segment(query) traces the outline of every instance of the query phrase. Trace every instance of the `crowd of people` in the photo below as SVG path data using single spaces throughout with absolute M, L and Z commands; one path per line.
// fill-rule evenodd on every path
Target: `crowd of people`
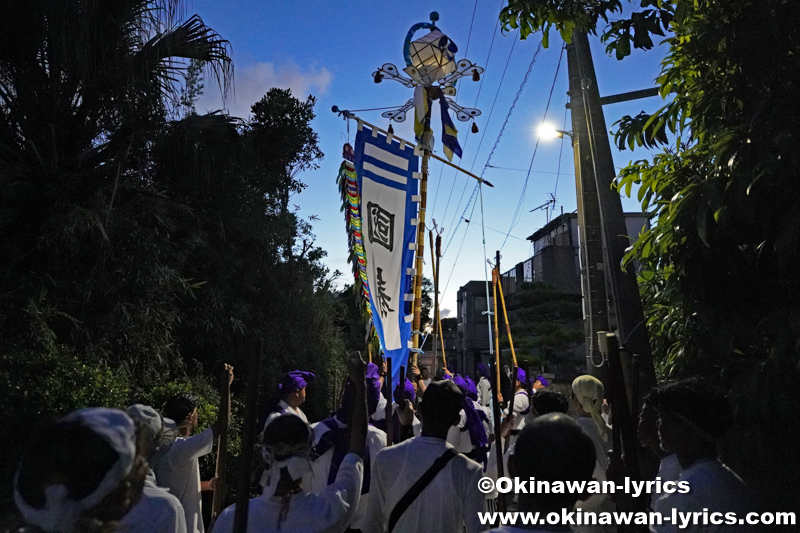
M 473 533 L 488 530 L 500 533 L 533 531 L 509 525 L 492 529 L 480 522 L 479 513 L 496 509 L 497 492 L 483 493 L 478 487 L 482 477 L 498 478 L 501 463 L 504 475 L 546 481 L 606 480 L 613 439 L 602 382 L 587 374 L 573 380 L 568 397 L 553 389 L 545 376 L 530 377 L 520 368 L 513 377 L 513 396 L 502 406 L 502 395 L 494 392 L 487 366 L 478 364 L 475 377 L 445 372 L 433 380 L 426 369 L 412 367 L 387 396 L 386 371 L 355 356 L 348 363 L 348 379 L 337 410 L 330 417 L 310 425 L 301 407 L 316 378 L 310 371 L 292 371 L 284 375 L 259 423 L 263 469 L 256 474 L 263 493 L 247 502 L 247 531 L 293 533 L 362 531 L 366 533 L 409 532 Z M 196 400 L 187 394 L 171 398 L 160 410 L 137 403 L 125 411 L 100 407 L 78 410 L 53 423 L 31 443 L 14 476 L 14 499 L 22 524 L 16 531 L 72 532 L 107 531 L 138 533 L 205 533 L 200 492 L 215 489 L 215 479 L 201 482 L 198 458 L 212 452 L 215 437 L 226 428 L 230 406 L 224 398 L 219 421 L 195 435 L 198 420 Z M 740 478 L 718 459 L 716 447 L 731 425 L 730 407 L 723 393 L 699 379 L 689 379 L 653 389 L 643 401 L 638 426 L 639 441 L 659 459 L 658 480 L 687 481 L 692 489 L 687 493 L 651 492 L 646 506 L 661 513 L 710 510 L 745 513 L 754 499 Z M 506 503 L 515 511 L 547 513 L 578 508 L 600 512 L 616 509 L 608 494 L 568 493 L 523 493 Z M 215 516 L 210 532 L 234 532 L 235 504 Z M 687 531 L 737 531 L 739 526 L 691 525 Z M 573 531 L 608 531 L 615 526 L 573 526 Z M 656 533 L 677 531 L 677 524 L 650 527 Z M 561 526 L 539 526 L 534 531 L 567 531 Z M 233 381 L 233 369 L 227 365 L 222 379 Z M 495 422 L 493 411 L 502 414 Z

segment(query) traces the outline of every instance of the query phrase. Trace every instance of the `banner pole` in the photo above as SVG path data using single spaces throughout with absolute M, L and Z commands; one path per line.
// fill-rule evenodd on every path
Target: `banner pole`
M 428 155 L 433 158 L 482 183 L 490 187 L 495 187 L 490 182 L 466 170 L 435 154 L 429 152 Z M 388 131 L 361 119 L 352 113 L 346 110 L 340 110 L 337 106 L 333 106 L 332 111 L 341 115 L 351 120 L 355 120 L 371 129 L 374 129 L 388 136 Z M 415 144 L 401 138 L 396 135 L 392 134 L 394 139 L 414 146 Z
M 421 309 L 422 302 L 421 298 L 422 292 L 424 248 L 425 232 L 425 221 L 427 194 L 428 166 L 430 151 L 427 149 L 423 149 L 421 178 L 420 189 L 420 199 L 417 230 L 416 259 L 414 285 L 414 314 L 412 331 L 413 347 L 414 349 L 410 357 L 410 364 L 418 367 L 418 351 L 420 347 Z M 426 130 L 430 132 L 429 127 L 426 126 Z

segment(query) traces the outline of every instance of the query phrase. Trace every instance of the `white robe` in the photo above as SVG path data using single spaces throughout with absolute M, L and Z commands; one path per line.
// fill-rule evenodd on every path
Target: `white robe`
M 131 510 L 124 516 L 114 531 L 120 533 L 186 533 L 186 520 L 183 507 L 177 497 L 169 493 L 167 489 L 157 486 L 155 476 L 151 469 L 146 477 L 141 498 Z
M 576 423 L 586 435 L 590 437 L 595 446 L 596 458 L 595 467 L 593 473 L 593 478 L 601 483 L 607 480 L 606 472 L 608 468 L 608 451 L 610 446 L 598 429 L 591 417 L 585 416 L 576 418 Z M 575 507 L 587 511 L 598 512 L 611 512 L 616 510 L 616 506 L 611 502 L 609 494 L 594 494 L 586 500 L 577 502 Z M 573 527 L 574 531 L 580 533 L 616 533 L 616 525 L 583 525 Z
M 461 455 L 457 455 L 445 466 L 406 510 L 396 524 L 394 532 L 415 533 L 431 532 L 444 533 L 462 533 L 464 526 L 467 533 L 476 533 L 484 529 L 478 518 L 478 512 L 486 512 L 486 500 L 478 488 L 478 482 L 483 475 L 481 465 Z M 431 437 L 417 437 L 387 448 L 378 454 L 373 470 L 371 493 L 373 499 L 362 527 L 363 533 L 383 533 L 388 525 L 389 516 L 397 503 L 445 450 L 452 447 L 445 440 Z
M 661 479 L 662 487 L 664 482 L 671 481 L 677 481 L 682 471 L 682 468 L 676 454 L 673 453 L 664 457 L 660 460 L 659 467 L 656 477 Z M 650 508 L 653 508 L 656 501 L 666 494 L 653 491 L 650 495 Z
M 282 505 L 281 498 L 263 495 L 249 500 L 247 533 L 341 533 L 346 529 L 353 519 L 361 490 L 363 475 L 363 461 L 355 454 L 347 454 L 343 460 L 334 483 L 328 486 L 320 493 L 303 492 L 292 496 L 286 517 L 278 530 L 278 518 Z M 235 504 L 225 509 L 219 516 L 212 529 L 212 533 L 232 533 L 233 527 Z
M 701 512 L 706 508 L 709 512 L 736 512 L 738 518 L 743 518 L 748 512 L 755 511 L 756 501 L 754 496 L 739 477 L 731 470 L 717 459 L 701 459 L 690 466 L 679 475 L 679 481 L 687 481 L 691 490 L 685 494 L 678 493 L 666 494 L 654 503 L 654 510 L 665 515 L 671 515 L 673 509 L 682 512 Z M 679 532 L 702 533 L 759 531 L 758 526 L 720 525 L 691 525 L 684 529 L 679 529 L 679 524 L 665 524 L 651 526 L 650 531 L 657 533 L 668 533 Z
M 188 533 L 204 533 L 204 526 L 202 516 L 201 484 L 198 458 L 212 452 L 214 438 L 210 427 L 199 434 L 184 438 L 177 438 L 154 467 L 158 484 L 169 489 L 171 493 L 179 499 L 184 509 L 186 526 Z

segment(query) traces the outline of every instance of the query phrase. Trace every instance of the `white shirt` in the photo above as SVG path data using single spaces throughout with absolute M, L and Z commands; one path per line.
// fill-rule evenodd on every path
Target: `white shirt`
M 335 482 L 324 489 L 321 493 L 303 492 L 296 494 L 291 497 L 287 515 L 278 529 L 278 518 L 282 505 L 282 498 L 263 495 L 249 500 L 248 512 L 247 533 L 340 533 L 346 530 L 353 518 L 361 490 L 363 474 L 363 462 L 356 454 L 347 454 L 342 461 Z M 212 533 L 232 533 L 236 505 L 231 505 L 220 514 L 212 529 Z
M 444 467 L 406 510 L 397 522 L 394 531 L 398 533 L 434 532 L 441 533 L 461 533 L 465 526 L 467 533 L 476 533 L 484 529 L 479 520 L 477 512 L 486 512 L 486 501 L 477 484 L 483 473 L 479 464 L 461 455 L 457 455 Z M 417 437 L 387 448 L 378 454 L 374 465 L 371 490 L 372 502 L 362 525 L 362 533 L 382 533 L 386 530 L 391 512 L 399 501 L 446 449 L 453 448 L 445 440 L 431 437 Z
M 656 477 L 661 479 L 662 487 L 664 482 L 669 481 L 677 481 L 682 471 L 682 468 L 676 454 L 673 453 L 661 459 Z M 657 492 L 652 492 L 650 496 L 650 506 L 651 509 L 656 501 L 665 495 L 665 494 Z
M 525 416 L 521 414 L 521 413 L 529 408 L 530 404 L 530 400 L 526 391 L 519 390 L 515 393 L 513 401 L 513 413 L 515 417 L 511 427 L 512 431 L 521 430 L 525 425 Z
M 171 493 L 179 499 L 184 509 L 187 532 L 192 533 L 204 533 L 204 526 L 202 517 L 200 476 L 198 458 L 212 452 L 213 446 L 213 434 L 210 427 L 199 434 L 184 438 L 177 438 L 155 466 L 154 470 L 159 484 L 169 489 Z
M 451 426 L 448 432 L 446 440 L 451 445 L 460 453 L 466 454 L 472 451 L 473 446 L 472 445 L 468 430 L 466 427 L 466 412 L 462 409 L 459 414 L 460 418 L 459 424 L 455 426 Z
M 754 510 L 755 498 L 738 475 L 716 459 L 701 459 L 682 472 L 679 477 L 679 481 L 687 481 L 690 487 L 690 492 L 685 494 L 678 493 L 666 494 L 654 502 L 654 510 L 665 515 L 671 515 L 673 509 L 682 512 L 702 512 L 704 508 L 711 512 L 735 512 L 739 518 L 743 518 L 746 513 Z M 754 531 L 754 527 L 734 525 L 701 525 L 690 524 L 686 529 L 679 529 L 678 524 L 650 525 L 650 531 L 658 533 L 684 532 L 707 533 L 722 531 Z
M 608 450 L 610 446 L 601 434 L 591 417 L 583 416 L 575 420 L 577 424 L 585 434 L 589 436 L 595 445 L 596 460 L 593 472 L 593 478 L 601 483 L 607 480 L 606 472 L 608 467 Z M 611 502 L 609 494 L 593 494 L 587 499 L 576 503 L 575 507 L 587 511 L 592 511 L 597 513 L 606 512 L 612 512 L 616 510 L 615 504 Z M 575 531 L 583 533 L 616 533 L 616 525 L 597 525 L 583 525 L 573 527 Z
M 142 496 L 135 506 L 124 516 L 115 530 L 120 533 L 186 533 L 186 521 L 183 507 L 178 499 L 167 490 L 156 485 L 156 478 L 151 469 L 145 480 Z
M 478 396 L 478 401 L 482 406 L 487 407 L 491 399 L 491 385 L 488 379 L 482 376 L 477 384 Z
M 275 419 L 284 414 L 292 414 L 301 418 L 304 422 L 308 423 L 308 419 L 301 409 L 289 406 L 285 401 L 281 400 L 277 403 L 279 409 L 269 414 L 264 424 L 264 429 Z M 261 436 L 263 440 L 263 430 Z

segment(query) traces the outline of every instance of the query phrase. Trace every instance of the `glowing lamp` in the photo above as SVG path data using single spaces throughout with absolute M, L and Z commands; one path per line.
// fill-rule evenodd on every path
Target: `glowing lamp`
M 412 41 L 409 45 L 410 64 L 405 70 L 412 78 L 426 86 L 430 86 L 456 70 L 455 54 L 459 48 L 448 37 L 438 30 L 433 30 L 419 39 Z

